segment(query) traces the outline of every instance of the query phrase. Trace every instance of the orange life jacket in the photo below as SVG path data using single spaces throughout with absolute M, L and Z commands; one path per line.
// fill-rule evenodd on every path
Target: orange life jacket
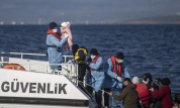
M 25 71 L 25 68 L 22 66 L 18 64 L 13 63 L 9 63 L 9 64 L 2 65 L 4 66 L 2 68 L 6 69 L 19 70 Z
M 59 40 L 61 39 L 61 38 L 60 34 L 55 33 L 50 29 L 48 29 L 47 34 L 50 34 Z
M 122 64 L 118 64 L 116 61 L 116 56 L 111 56 L 111 60 L 113 65 L 113 72 L 117 73 L 117 75 L 121 76 L 123 72 L 123 68 Z

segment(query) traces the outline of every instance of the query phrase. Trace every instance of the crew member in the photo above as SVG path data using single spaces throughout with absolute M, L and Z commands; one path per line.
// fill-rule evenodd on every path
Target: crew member
M 61 36 L 59 32 L 58 33 L 58 29 L 59 29 L 57 24 L 55 22 L 51 22 L 49 25 L 49 26 L 46 39 L 47 50 L 48 58 L 50 65 L 50 66 L 53 71 L 54 72 L 55 72 L 63 61 L 62 49 L 64 45 L 67 41 L 68 35 L 64 35 L 66 36 L 63 38 L 61 38 Z

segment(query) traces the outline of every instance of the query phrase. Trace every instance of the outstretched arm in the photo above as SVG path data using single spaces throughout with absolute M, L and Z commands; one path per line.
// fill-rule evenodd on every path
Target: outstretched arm
M 62 38 L 60 41 L 54 37 L 52 36 L 47 37 L 49 38 L 52 44 L 58 46 L 56 47 L 61 47 L 66 43 L 67 39 L 67 37 Z
M 126 78 L 130 78 L 130 75 L 127 67 L 125 67 L 124 72 L 124 77 Z
M 129 91 L 125 88 L 119 96 L 112 96 L 117 100 L 122 100 L 127 96 L 128 92 Z

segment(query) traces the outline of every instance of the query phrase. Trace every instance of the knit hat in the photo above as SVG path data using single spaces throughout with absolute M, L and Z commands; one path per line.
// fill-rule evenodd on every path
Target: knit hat
M 70 23 L 70 22 L 62 22 L 61 25 L 62 27 L 66 27 L 71 24 Z
M 130 83 L 132 83 L 130 78 L 126 78 L 125 77 L 124 82 L 127 81 Z
M 90 54 L 93 55 L 98 55 L 98 53 L 97 49 L 93 48 L 90 50 Z
M 136 76 L 135 75 L 132 79 L 132 83 L 135 84 L 136 84 L 140 83 L 140 79 Z
M 146 73 L 142 76 L 144 76 L 143 80 L 147 81 L 148 78 L 150 82 L 151 80 L 152 82 L 152 75 L 150 73 Z
M 171 83 L 170 79 L 168 78 L 163 78 L 161 81 L 162 85 L 170 85 Z
M 124 59 L 124 54 L 122 52 L 118 52 L 116 55 L 117 58 L 120 59 Z
M 49 25 L 49 29 L 53 29 L 58 27 L 58 26 L 55 22 L 51 22 Z

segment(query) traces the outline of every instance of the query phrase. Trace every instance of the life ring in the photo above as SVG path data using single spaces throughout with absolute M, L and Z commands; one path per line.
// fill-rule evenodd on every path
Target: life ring
M 18 64 L 12 63 L 8 64 L 4 64 L 2 68 L 7 69 L 18 70 L 25 71 L 25 68 L 22 66 Z

